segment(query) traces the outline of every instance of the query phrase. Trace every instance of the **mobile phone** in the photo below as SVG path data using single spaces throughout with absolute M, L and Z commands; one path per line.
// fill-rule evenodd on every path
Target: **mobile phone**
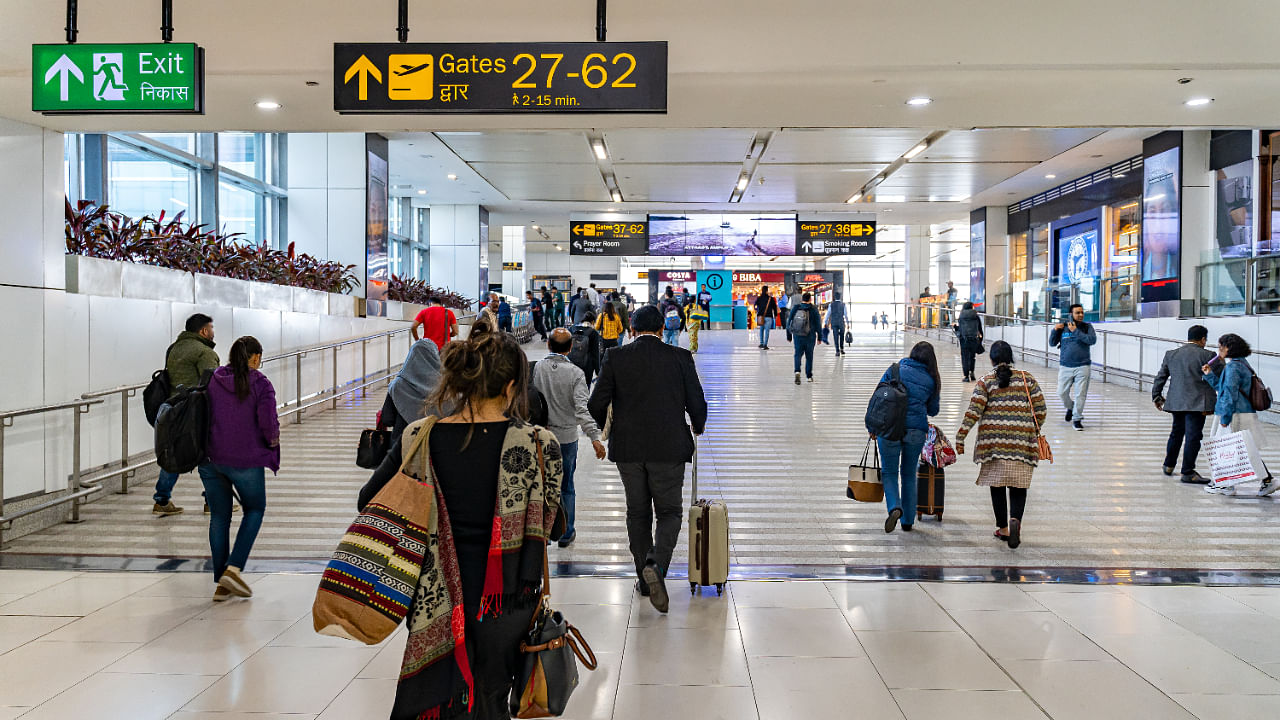
M 1220 356 L 1215 354 L 1206 364 L 1212 367 L 1220 361 Z

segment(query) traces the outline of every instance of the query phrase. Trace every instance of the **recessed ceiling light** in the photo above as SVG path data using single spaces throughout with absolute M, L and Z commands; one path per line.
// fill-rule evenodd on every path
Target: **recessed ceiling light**
M 456 174 L 449 173 L 446 177 L 451 181 L 455 181 L 458 179 Z
M 903 157 L 908 160 L 912 159 L 928 148 L 928 144 L 925 142 L 921 142 L 906 152 Z
M 857 192 L 846 201 L 846 202 L 850 204 L 858 202 L 863 196 L 863 192 Z
M 256 103 L 256 108 L 263 110 L 276 110 L 281 108 L 281 104 L 275 101 L 269 100 L 261 100 Z
M 1046 174 L 1044 179 L 1056 179 L 1056 175 L 1054 174 Z
M 894 211 L 893 210 L 892 208 L 891 208 L 886 208 L 881 211 L 887 213 Z
M 737 185 L 737 189 L 740 191 L 745 190 L 749 182 L 749 178 L 745 175 L 744 175 L 739 178 Z
M 603 160 L 607 159 L 607 153 L 603 141 L 596 141 L 593 145 L 593 149 L 595 154 L 598 159 Z
M 420 195 L 425 195 L 427 194 L 427 190 L 425 189 L 419 189 L 416 193 Z
M 930 104 L 933 100 L 928 97 L 918 96 L 920 97 L 913 97 L 907 100 L 905 104 L 912 106 L 924 106 Z
M 618 203 L 622 202 L 622 198 L 621 194 L 619 190 L 612 190 L 611 195 L 613 201 Z
M 537 224 L 533 224 L 532 227 L 535 230 L 540 230 L 540 228 Z
M 1189 107 L 1198 107 L 1211 104 L 1214 100 L 1211 98 L 1206 98 L 1203 97 L 1199 98 L 1193 98 L 1185 101 L 1185 105 Z

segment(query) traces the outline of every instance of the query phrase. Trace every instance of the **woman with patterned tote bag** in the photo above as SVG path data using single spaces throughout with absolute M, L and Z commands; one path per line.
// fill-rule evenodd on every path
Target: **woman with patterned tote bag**
M 963 455 L 965 439 L 975 424 L 981 422 L 973 460 L 981 466 L 976 484 L 990 488 L 997 529 L 994 536 L 1014 549 L 1020 545 L 1022 519 L 1033 472 L 1040 459 L 1052 460 L 1048 446 L 1039 429 L 1046 416 L 1047 408 L 1041 389 L 1035 379 L 1024 371 L 1014 372 L 1012 347 L 1005 341 L 996 341 L 988 351 L 995 370 L 977 381 L 963 423 L 956 436 L 955 451 Z
M 391 716 L 392 720 L 466 718 L 472 720 L 508 719 L 512 683 L 524 661 L 520 648 L 541 599 L 543 556 L 558 510 L 563 469 L 560 447 L 551 434 L 525 421 L 529 366 L 520 345 L 509 334 L 495 333 L 445 346 L 441 381 L 429 402 L 436 407 L 461 409 L 443 418 L 430 417 L 409 426 L 402 437 L 406 447 L 422 446 L 404 470 L 432 491 L 435 500 L 426 523 L 427 537 L 408 615 L 408 639 Z M 399 442 L 360 494 L 361 507 L 373 499 L 401 466 Z

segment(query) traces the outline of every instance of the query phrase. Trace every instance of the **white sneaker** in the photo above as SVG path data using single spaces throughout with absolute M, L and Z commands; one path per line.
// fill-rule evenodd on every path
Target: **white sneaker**
M 1280 481 L 1274 478 L 1273 477 L 1270 481 L 1264 482 L 1258 494 L 1261 497 L 1270 496 L 1278 490 L 1280 490 Z
M 1234 486 L 1215 486 L 1211 484 L 1205 487 L 1205 492 L 1212 494 L 1223 495 L 1234 495 L 1236 491 Z

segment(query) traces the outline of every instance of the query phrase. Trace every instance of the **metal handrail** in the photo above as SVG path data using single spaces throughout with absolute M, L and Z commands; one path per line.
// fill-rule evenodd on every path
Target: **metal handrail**
M 119 494 L 128 494 L 130 479 L 139 471 L 156 463 L 154 456 L 131 464 L 129 445 L 129 400 L 148 385 L 150 381 L 83 393 L 81 399 L 30 408 L 0 412 L 0 544 L 3 540 L 3 531 L 17 519 L 69 503 L 68 523 L 80 522 L 80 499 L 101 491 L 105 481 L 117 477 L 121 479 Z M 366 395 L 368 387 L 394 378 L 398 365 L 392 365 L 392 337 L 411 331 L 408 326 L 374 334 L 301 348 L 265 358 L 263 364 L 294 359 L 296 396 L 293 402 L 282 403 L 277 410 L 280 418 L 292 416 L 295 424 L 301 423 L 305 410 L 327 403 L 336 409 L 338 398 L 358 392 Z M 3 472 L 4 428 L 12 426 L 14 418 L 69 409 L 73 411 L 73 466 L 67 494 L 8 515 L 4 511 L 4 477 Z M 81 467 L 81 418 L 92 406 L 104 404 L 106 397 L 121 396 L 121 450 L 119 468 L 85 479 Z M 302 396 L 302 361 L 307 355 L 325 351 L 332 351 L 332 385 L 326 390 Z M 357 344 L 361 344 L 361 377 L 343 384 L 338 383 L 338 350 Z M 387 364 L 371 381 L 368 369 L 368 343 L 385 339 Z
M 1140 393 L 1148 378 L 1153 384 L 1155 376 L 1143 371 L 1146 342 L 1155 342 L 1180 345 L 1186 343 L 1185 339 L 1174 339 L 1097 327 L 1095 322 L 1095 332 L 1099 337 L 1102 355 L 1101 363 L 1095 361 L 1091 364 L 1098 367 L 1104 382 L 1108 382 L 1111 375 L 1135 381 Z M 1043 361 L 1045 367 L 1050 367 L 1050 362 L 1056 362 L 1055 353 L 1037 348 L 1028 349 L 1026 339 L 1026 328 L 1033 325 L 1038 326 L 1047 333 L 1057 324 L 1036 319 L 999 315 L 991 313 L 978 313 L 984 320 L 991 319 L 1011 322 L 983 326 L 987 328 L 1006 327 L 1016 324 L 1022 327 L 1022 338 L 1018 344 L 1018 351 L 1024 362 L 1028 355 Z M 1108 341 L 1111 337 L 1132 339 L 1138 342 L 1137 370 L 1108 364 Z M 908 323 L 904 326 L 911 331 L 938 331 L 937 339 L 943 339 L 943 329 L 948 340 L 957 342 L 950 324 L 934 328 L 918 327 Z M 951 314 L 952 310 L 945 307 L 915 303 L 907 303 L 908 308 L 926 309 Z M 1263 357 L 1280 358 L 1280 352 L 1276 352 L 1253 349 L 1251 354 Z M 1264 412 L 1280 414 L 1280 407 L 1274 407 Z M 1216 348 L 1216 345 L 1205 345 L 1209 348 Z

